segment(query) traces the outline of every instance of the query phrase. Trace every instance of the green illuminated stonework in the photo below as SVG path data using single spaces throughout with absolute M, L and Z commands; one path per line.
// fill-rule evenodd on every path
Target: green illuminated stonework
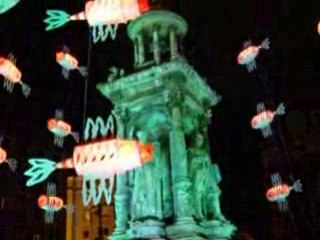
M 150 11 L 130 23 L 128 27 L 128 34 L 134 44 L 135 72 L 127 75 L 121 70 L 112 67 L 112 73 L 106 82 L 97 85 L 97 89 L 114 104 L 114 112 L 117 122 L 117 136 L 138 139 L 143 142 L 152 142 L 154 146 L 154 157 L 153 161 L 140 168 L 118 176 L 115 197 L 116 228 L 110 239 L 207 239 L 222 240 L 231 239 L 236 230 L 235 226 L 225 219 L 220 209 L 220 190 L 218 184 L 221 180 L 218 166 L 211 163 L 207 133 L 210 116 L 209 109 L 222 99 L 189 64 L 180 52 L 179 40 L 183 38 L 187 31 L 187 24 L 185 20 L 175 13 L 164 11 Z

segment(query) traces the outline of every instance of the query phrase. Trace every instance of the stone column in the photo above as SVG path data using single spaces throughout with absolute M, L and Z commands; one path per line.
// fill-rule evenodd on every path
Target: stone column
M 175 59 L 177 57 L 178 51 L 177 38 L 175 30 L 172 27 L 170 30 L 170 48 L 171 60 Z
M 156 210 L 157 208 L 156 215 L 159 219 L 163 219 L 164 218 L 163 209 L 163 198 L 162 194 L 163 188 L 162 190 L 163 185 L 161 179 L 159 179 L 159 183 L 158 188 L 156 191 L 157 200 L 156 204 L 157 204 Z M 158 170 L 163 171 L 166 169 L 162 168 L 163 164 L 164 165 L 163 159 L 161 153 L 161 147 L 160 142 L 153 142 L 154 150 L 153 155 L 154 153 L 154 164 Z M 164 174 L 164 172 L 161 173 Z
M 161 59 L 160 52 L 159 38 L 159 34 L 158 29 L 154 29 L 153 34 L 153 49 L 154 59 L 156 63 L 156 64 L 160 64 Z
M 121 239 L 126 239 L 126 231 L 128 227 L 128 219 L 129 211 L 128 213 L 129 208 L 128 201 L 128 188 L 127 183 L 128 181 L 126 173 L 117 175 L 116 181 L 115 204 L 115 230 L 109 239 L 114 240 Z M 116 119 L 117 129 L 117 137 L 121 138 L 125 137 L 125 130 L 126 114 L 124 109 L 118 109 L 114 111 L 114 113 Z
M 144 43 L 142 34 L 140 33 L 138 36 L 137 41 L 138 39 L 138 47 L 137 45 L 138 51 L 137 49 L 138 55 L 138 60 L 139 58 L 138 63 L 139 65 L 143 64 L 145 60 L 145 54 Z
M 174 209 L 175 217 L 177 222 L 186 220 L 193 221 L 192 214 L 192 210 L 190 194 L 190 188 L 191 184 L 188 177 L 187 156 L 186 148 L 185 139 L 184 133 L 182 127 L 182 115 L 179 103 L 182 101 L 182 98 L 178 92 L 175 96 L 174 102 L 171 102 L 171 129 L 169 134 L 170 150 L 170 156 L 172 169 L 171 170 L 173 190 Z
M 162 194 L 162 200 L 163 218 L 167 218 L 173 215 L 174 210 L 173 209 L 173 199 L 171 187 L 171 180 L 170 175 L 171 177 L 170 164 L 170 160 L 169 153 L 170 155 L 168 144 L 167 142 L 161 142 L 159 148 L 160 146 L 160 153 L 161 163 L 163 166 L 162 171 L 164 171 L 163 175 L 162 184 L 163 189 Z M 166 147 L 165 147 L 161 144 L 165 144 Z

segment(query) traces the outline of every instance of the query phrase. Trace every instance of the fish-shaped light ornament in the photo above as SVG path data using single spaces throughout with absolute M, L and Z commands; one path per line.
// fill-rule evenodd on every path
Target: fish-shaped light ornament
M 48 159 L 34 158 L 28 160 L 32 167 L 24 173 L 26 176 L 30 177 L 26 184 L 28 186 L 32 186 L 43 181 L 56 169 L 67 169 L 74 168 L 77 174 L 83 177 L 83 185 L 82 189 L 83 203 L 87 206 L 92 200 L 94 205 L 98 204 L 103 196 L 104 196 L 107 203 L 110 204 L 114 182 L 114 175 L 121 174 L 142 166 L 153 159 L 153 144 L 143 144 L 136 140 L 116 139 L 109 139 L 76 146 L 74 149 L 72 158 L 67 159 L 57 163 Z M 109 186 L 105 183 L 109 179 Z M 100 183 L 97 187 L 97 179 Z
M 78 60 L 73 56 L 70 53 L 70 51 L 68 47 L 64 46 L 62 51 L 57 52 L 56 55 L 56 61 L 62 68 L 62 74 L 65 79 L 67 79 L 69 78 L 69 74 L 71 70 L 78 70 L 80 74 L 84 77 L 88 76 L 87 75 L 87 68 L 83 66 L 79 66 Z
M 57 212 L 63 210 L 61 209 L 66 209 L 67 211 L 72 212 L 74 208 L 72 205 L 65 205 L 63 200 L 59 197 L 56 196 L 56 185 L 53 183 L 48 183 L 47 186 L 47 194 L 39 195 L 37 203 L 38 203 L 38 207 L 44 210 L 45 212 L 45 223 L 53 223 L 54 219 L 54 214 Z
M 12 158 L 8 159 L 7 158 L 7 154 L 6 150 L 1 147 L 1 145 L 3 141 L 3 137 L 0 136 L 0 164 L 7 163 L 9 167 L 12 172 L 15 172 L 17 167 L 17 160 Z
M 30 94 L 31 88 L 26 84 L 22 82 L 22 75 L 21 71 L 17 68 L 16 64 L 16 60 L 13 54 L 9 54 L 8 58 L 0 57 L 0 75 L 3 75 L 4 79 L 4 88 L 10 93 L 12 93 L 15 84 L 20 84 L 22 88 L 22 91 L 25 97 L 28 97 Z
M 277 115 L 281 115 L 285 114 L 285 107 L 283 103 L 279 104 L 278 108 L 274 111 L 266 110 L 265 107 L 264 103 L 258 103 L 257 106 L 257 115 L 254 116 L 251 120 L 251 127 L 254 129 L 260 129 L 264 138 L 266 138 L 272 135 L 271 123 L 273 122 L 275 116 Z
M 54 144 L 58 146 L 58 147 L 62 147 L 64 142 L 64 138 L 70 135 L 74 138 L 76 142 L 79 142 L 79 133 L 77 132 L 72 132 L 72 128 L 71 125 L 64 121 L 63 120 L 63 112 L 60 110 L 56 110 L 55 114 L 55 118 L 52 118 L 47 121 L 47 126 L 48 130 L 54 134 Z
M 288 204 L 287 199 L 290 194 L 292 190 L 296 192 L 302 192 L 302 185 L 300 181 L 301 180 L 296 180 L 291 187 L 286 184 L 283 184 L 279 173 L 275 173 L 271 175 L 271 180 L 273 187 L 269 188 L 266 193 L 266 198 L 271 202 L 277 202 L 279 210 L 283 212 L 288 210 Z
M 118 24 L 125 23 L 138 17 L 144 12 L 149 10 L 148 0 L 95 0 L 91 1 L 87 1 L 85 5 L 85 10 L 79 13 L 73 14 L 75 15 L 70 15 L 63 11 L 59 10 L 48 10 L 47 13 L 48 17 L 43 21 L 48 24 L 45 31 L 49 31 L 62 26 L 70 21 L 87 20 L 88 24 L 93 28 L 92 34 L 94 44 L 100 40 L 105 41 L 110 35 L 112 39 L 115 39 L 117 31 Z
M 21 0 L 1 0 L 0 3 L 0 14 L 2 14 L 8 11 L 17 5 L 20 1 Z
M 251 72 L 256 69 L 256 63 L 255 59 L 256 59 L 261 49 L 266 49 L 266 50 L 270 48 L 270 42 L 268 38 L 267 38 L 258 46 L 252 45 L 251 41 L 248 41 L 244 42 L 243 46 L 243 50 L 238 54 L 237 60 L 238 64 L 242 65 L 246 65 L 248 72 Z

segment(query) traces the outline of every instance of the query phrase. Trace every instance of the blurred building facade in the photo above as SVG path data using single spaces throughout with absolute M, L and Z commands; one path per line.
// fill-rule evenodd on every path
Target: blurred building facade
M 109 235 L 113 232 L 114 228 L 114 214 L 113 203 L 109 206 L 104 203 L 100 203 L 98 206 L 94 206 L 91 204 L 87 206 L 83 206 L 82 195 L 82 177 L 76 176 L 77 177 L 71 176 L 67 178 L 67 199 L 66 204 L 74 206 L 74 212 L 67 212 L 66 217 L 66 240 L 107 240 Z

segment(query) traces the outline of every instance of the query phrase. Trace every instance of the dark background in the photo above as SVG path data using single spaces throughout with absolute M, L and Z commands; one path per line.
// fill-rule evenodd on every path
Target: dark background
M 318 126 L 312 117 L 319 109 L 319 79 L 320 37 L 316 31 L 319 13 L 316 1 L 300 1 L 248 0 L 242 1 L 174 0 L 168 1 L 155 1 L 185 17 L 189 24 L 189 32 L 184 42 L 184 53 L 191 64 L 224 98 L 213 110 L 213 119 L 209 131 L 213 161 L 219 163 L 223 179 L 221 186 L 223 210 L 226 216 L 238 226 L 240 232 L 247 232 L 256 240 L 285 240 L 306 239 L 319 240 L 319 190 L 320 186 L 319 167 L 319 142 Z M 26 100 L 17 85 L 11 95 L 0 88 L 0 130 L 5 139 L 3 145 L 9 156 L 18 159 L 19 167 L 16 174 L 11 173 L 6 164 L 0 165 L 0 195 L 5 201 L 4 208 L 0 209 L 0 239 L 32 239 L 33 234 L 41 234 L 47 239 L 61 239 L 64 234 L 63 217 L 56 216 L 57 222 L 52 226 L 42 225 L 42 213 L 35 204 L 39 193 L 45 191 L 46 183 L 26 189 L 23 173 L 27 166 L 27 159 L 32 156 L 45 157 L 58 160 L 71 154 L 74 141 L 69 137 L 63 150 L 54 147 L 52 134 L 46 129 L 46 120 L 53 116 L 56 108 L 63 108 L 66 121 L 72 123 L 74 129 L 82 129 L 84 116 L 94 117 L 98 115 L 107 116 L 112 105 L 95 90 L 95 84 L 107 79 L 109 67 L 114 65 L 132 72 L 133 58 L 132 44 L 126 35 L 126 26 L 120 26 L 116 40 L 91 45 L 86 22 L 72 22 L 52 32 L 44 32 L 45 9 L 60 9 L 72 13 L 82 11 L 84 1 L 40 0 L 22 0 L 20 4 L 5 14 L 0 15 L 0 56 L 6 56 L 11 52 L 16 56 L 18 68 L 24 73 L 22 80 L 32 87 L 31 96 Z M 266 201 L 264 193 L 270 185 L 269 175 L 276 171 L 281 172 L 284 181 L 290 183 L 300 177 L 304 185 L 304 194 L 291 193 L 289 202 L 291 211 L 286 214 L 280 214 L 275 205 Z M 268 106 L 275 108 L 282 101 L 287 105 L 287 115 L 278 119 L 273 125 L 274 137 L 265 141 L 259 132 L 251 129 L 249 123 L 251 118 L 256 112 L 256 103 L 264 100 Z M 71 72 L 69 81 L 64 80 L 61 75 L 61 68 L 55 61 L 55 54 L 65 43 L 81 65 L 90 66 L 89 74 L 86 113 L 84 113 L 85 81 L 77 72 Z M 236 57 L 244 41 L 250 38 L 256 46 L 268 36 L 271 42 L 271 50 L 262 51 L 257 60 L 258 70 L 249 74 L 245 67 L 236 64 Z M 68 173 L 55 173 L 48 179 L 57 183 L 60 196 L 65 194 L 65 177 Z

